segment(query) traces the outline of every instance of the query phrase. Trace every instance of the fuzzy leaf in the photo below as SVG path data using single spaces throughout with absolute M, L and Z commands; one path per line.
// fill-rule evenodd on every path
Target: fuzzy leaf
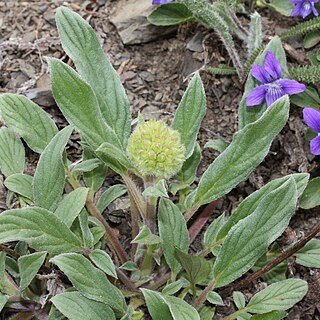
M 9 176 L 7 178 L 4 182 L 4 185 L 10 190 L 27 198 L 32 200 L 33 196 L 33 191 L 32 186 L 33 182 L 33 178 L 32 176 L 20 173 L 16 173 Z
M 211 148 L 211 149 L 219 151 L 221 154 L 229 145 L 229 143 L 221 139 L 213 139 L 211 140 L 210 140 L 205 144 L 204 148 Z
M 262 117 L 255 122 L 249 124 L 235 135 L 233 141 L 229 146 L 209 167 L 203 175 L 196 190 L 195 202 L 198 206 L 204 204 L 208 203 L 222 196 L 227 193 L 239 183 L 245 180 L 256 167 L 264 158 L 267 154 L 274 138 L 281 130 L 285 124 L 288 118 L 289 106 L 289 100 L 287 96 L 280 99 L 271 107 L 266 110 Z
M 81 235 L 83 242 L 84 247 L 87 248 L 92 248 L 94 244 L 94 238 L 92 233 L 89 227 L 88 220 L 88 213 L 86 209 L 83 209 L 78 216 L 78 220 L 81 231 Z
M 306 267 L 313 268 L 320 268 L 320 240 L 316 239 L 312 239 L 312 240 L 308 242 L 305 246 L 296 253 L 294 255 L 296 259 L 296 263 L 297 263 Z
M 164 253 L 165 259 L 173 273 L 176 274 L 181 270 L 181 266 L 175 255 L 175 247 L 178 247 L 181 251 L 186 252 L 188 251 L 189 241 L 189 237 L 187 228 L 186 223 L 181 213 L 176 205 L 172 203 L 169 199 L 162 198 L 160 201 L 158 214 L 159 232 L 160 237 L 162 240 L 162 245 Z
M 239 127 L 240 129 L 244 128 L 248 124 L 253 122 L 260 118 L 265 111 L 265 103 L 259 106 L 247 107 L 246 104 L 246 100 L 247 96 L 254 88 L 260 84 L 258 81 L 253 78 L 250 71 L 246 84 L 244 93 L 241 101 L 239 107 Z M 267 51 L 271 51 L 274 53 L 280 64 L 284 73 L 288 73 L 286 61 L 286 56 L 279 37 L 275 36 L 269 43 L 266 47 L 264 51 L 255 59 L 254 63 L 259 65 L 263 65 L 265 55 Z
M 286 310 L 290 308 L 304 297 L 307 292 L 308 288 L 307 282 L 299 279 L 288 279 L 272 284 L 265 289 L 259 292 L 252 297 L 247 306 L 249 312 L 262 314 L 276 310 Z
M 168 306 L 171 314 L 174 320 L 200 320 L 200 317 L 198 313 L 194 307 L 193 307 L 185 301 L 183 299 L 172 296 L 165 296 L 164 298 L 166 303 Z
M 100 197 L 97 204 L 97 209 L 101 212 L 102 212 L 115 200 L 126 193 L 127 192 L 127 188 L 126 186 L 121 184 L 117 184 L 108 188 Z
M 16 173 L 22 173 L 24 169 L 25 163 L 25 152 L 23 144 L 20 140 L 12 130 L 1 126 L 0 131 L 0 169 L 3 174 L 8 177 L 9 176 Z
M 214 277 L 216 280 L 215 288 L 220 287 L 228 284 L 238 278 L 243 274 L 248 271 L 267 249 L 268 245 L 281 235 L 287 226 L 294 211 L 297 199 L 297 194 L 296 185 L 294 179 L 290 178 L 287 182 L 275 190 L 269 193 L 266 197 L 262 199 L 253 213 L 249 216 L 239 221 L 229 232 L 216 259 L 214 266 Z
M 149 245 L 160 244 L 162 241 L 160 237 L 154 234 L 152 234 L 150 230 L 147 226 L 143 225 L 139 233 L 132 241 L 132 243 L 135 243 Z
M 233 299 L 235 304 L 238 309 L 243 309 L 245 306 L 245 297 L 243 293 L 239 291 L 234 291 L 232 297 L 233 295 Z
M 262 24 L 261 17 L 258 12 L 254 12 L 250 17 L 250 26 L 248 40 L 247 46 L 248 52 L 248 56 L 250 57 L 255 51 L 261 47 L 263 37 L 262 34 Z
M 142 195 L 146 197 L 164 197 L 168 198 L 167 187 L 165 179 L 161 179 L 161 180 L 157 182 L 154 186 L 151 186 L 147 188 L 143 191 Z
M 190 82 L 186 91 L 183 96 L 178 108 L 176 111 L 174 119 L 172 124 L 172 128 L 180 132 L 181 137 L 181 141 L 184 145 L 186 149 L 185 154 L 187 159 L 192 155 L 195 145 L 200 126 L 206 112 L 206 98 L 203 85 L 200 76 L 197 72 Z
M 207 297 L 207 301 L 211 303 L 212 304 L 216 305 L 220 305 L 223 306 L 224 304 L 224 303 L 220 295 L 217 293 L 213 291 L 212 291 L 208 293 Z
M 112 66 L 102 49 L 97 36 L 91 26 L 82 17 L 64 6 L 57 9 L 56 18 L 57 25 L 63 48 L 73 61 L 80 75 L 92 88 L 97 98 L 98 104 L 104 119 L 109 126 L 117 135 L 124 148 L 127 144 L 127 140 L 131 130 L 131 115 L 129 102 L 119 76 Z
M 36 207 L 25 207 L 27 208 L 9 210 L 4 212 L 0 216 L 0 243 L 20 240 L 27 242 L 30 247 L 39 251 L 47 251 L 52 254 L 75 251 L 77 252 L 82 251 L 80 241 L 75 234 L 70 231 L 66 225 L 51 212 L 45 209 Z
M 90 159 L 79 162 L 81 163 L 73 164 L 70 169 L 72 173 L 78 173 L 89 172 L 95 169 L 100 166 L 102 162 L 99 159 L 95 158 L 94 159 Z
M 9 298 L 9 297 L 1 293 L 0 294 L 0 312 L 1 312 L 7 302 Z
M 95 95 L 92 89 L 71 67 L 57 59 L 48 58 L 49 67 L 50 67 L 53 95 L 60 109 L 69 123 L 73 125 L 85 138 L 92 148 L 96 149 L 105 142 L 109 142 L 114 145 L 115 148 L 121 148 L 121 144 L 115 133 L 111 128 L 104 120 Z
M 88 299 L 78 292 L 64 292 L 53 297 L 51 300 L 55 307 L 69 319 L 72 320 L 80 320 L 78 319 L 87 320 L 115 320 L 116 318 L 111 308 L 107 305 L 103 303 Z
M 272 312 L 261 314 L 254 315 L 249 319 L 252 320 L 280 320 L 286 317 L 287 315 L 288 314 L 284 311 L 270 311 Z
M 60 219 L 70 228 L 72 224 L 83 208 L 85 204 L 87 197 L 89 189 L 87 188 L 81 187 L 74 190 L 68 194 L 63 197 L 55 211 L 55 215 Z
M 86 297 L 93 300 L 104 303 L 111 307 L 115 311 L 119 312 L 123 315 L 126 309 L 124 297 L 119 289 L 109 282 L 105 274 L 99 269 L 93 266 L 90 261 L 80 254 L 72 253 L 62 254 L 54 257 L 50 261 L 58 266 L 66 275 L 77 290 Z
M 58 130 L 54 122 L 45 111 L 44 111 L 37 105 L 25 97 L 20 95 L 11 94 L 7 93 L 0 96 L 0 112 L 8 127 L 12 128 L 16 132 L 23 138 L 31 149 L 37 153 L 41 153 L 56 134 Z
M 47 254 L 47 252 L 35 252 L 35 253 L 27 255 L 22 256 L 18 259 L 18 263 L 20 276 L 20 293 L 24 290 L 29 286 L 31 282 L 38 272 L 40 268 L 44 262 Z
M 313 208 L 320 205 L 320 177 L 313 178 L 315 179 L 310 180 L 300 199 L 300 207 L 304 209 L 308 209 Z
M 210 250 L 212 250 L 214 246 L 217 236 L 219 232 L 225 223 L 225 216 L 226 215 L 222 214 L 211 223 L 207 229 L 204 234 L 203 240 L 203 244 L 205 249 L 210 248 Z
M 300 174 L 294 174 L 279 178 L 271 181 L 261 188 L 250 195 L 240 203 L 240 204 L 234 211 L 231 216 L 226 223 L 221 229 L 216 237 L 216 241 L 223 239 L 228 233 L 230 229 L 240 221 L 252 213 L 258 206 L 262 199 L 272 192 L 287 182 L 290 178 L 294 179 L 297 186 L 298 196 L 302 194 L 308 183 L 309 174 L 305 173 Z
M 168 3 L 158 7 L 148 16 L 148 20 L 151 24 L 159 26 L 170 26 L 184 23 L 188 21 L 193 17 L 192 13 L 184 4 L 178 3 Z
M 114 264 L 110 256 L 104 251 L 99 249 L 94 249 L 89 255 L 90 260 L 100 269 L 106 273 L 107 274 L 117 279 L 117 275 Z
M 70 125 L 59 132 L 55 136 L 46 147 L 39 159 L 33 181 L 33 197 L 35 205 L 47 209 L 51 211 L 55 210 L 62 196 L 65 182 L 65 171 L 62 158 L 63 152 L 73 129 Z
M 178 249 L 176 249 L 176 255 L 179 261 L 186 273 L 186 277 L 193 286 L 203 283 L 203 281 L 207 279 L 209 274 L 211 273 L 213 264 L 211 262 L 200 256 L 195 256 L 185 253 Z

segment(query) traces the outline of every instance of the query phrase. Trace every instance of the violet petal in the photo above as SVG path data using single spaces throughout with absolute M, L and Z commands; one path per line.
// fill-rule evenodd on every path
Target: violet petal
M 297 3 L 294 7 L 291 13 L 291 16 L 295 17 L 296 16 L 300 16 L 301 14 L 302 9 L 303 11 L 303 2 L 301 3 Z
M 152 3 L 154 5 L 160 5 L 168 3 L 173 1 L 175 0 L 153 0 Z
M 301 12 L 301 15 L 303 19 L 307 17 L 312 11 L 311 5 L 310 2 L 306 1 L 307 2 L 304 2 Z
M 277 83 L 283 90 L 285 93 L 289 95 L 301 93 L 301 92 L 305 91 L 306 88 L 305 85 L 294 80 L 284 79 L 282 80 L 278 80 Z
M 310 108 L 304 108 L 303 111 L 303 116 L 304 120 L 309 127 L 313 130 L 320 132 L 320 111 Z
M 269 82 L 268 78 L 269 76 L 264 67 L 256 64 L 254 64 L 251 71 L 251 75 L 260 82 L 264 84 Z
M 315 16 L 319 16 L 319 14 L 317 10 L 314 5 L 314 3 L 311 3 L 311 5 L 312 11 Z
M 320 136 L 313 138 L 310 142 L 310 152 L 315 155 L 320 155 Z
M 272 51 L 267 51 L 264 62 L 264 65 L 265 69 L 269 74 L 271 78 L 269 81 L 277 80 L 277 79 L 281 78 L 282 74 L 281 66 L 280 65 L 277 59 Z
M 266 93 L 268 89 L 268 85 L 262 85 L 253 89 L 248 95 L 246 99 L 246 105 L 249 106 L 256 106 L 261 104 L 265 99 Z
M 269 87 L 267 91 L 266 96 L 267 107 L 268 107 L 272 104 L 277 100 L 283 96 L 285 95 L 285 93 L 280 86 L 269 85 Z

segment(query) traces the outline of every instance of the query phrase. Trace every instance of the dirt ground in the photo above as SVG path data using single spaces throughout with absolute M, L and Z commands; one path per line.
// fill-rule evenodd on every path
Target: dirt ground
M 229 63 L 226 52 L 214 32 L 192 23 L 179 27 L 175 33 L 145 44 L 124 46 L 114 26 L 110 22 L 110 17 L 118 0 L 74 1 L 7 1 L 0 1 L 0 93 L 13 92 L 25 95 L 43 107 L 54 119 L 60 127 L 65 126 L 66 122 L 54 102 L 51 92 L 47 65 L 45 57 L 53 56 L 71 64 L 61 47 L 54 20 L 55 9 L 63 3 L 81 14 L 94 28 L 100 37 L 103 47 L 119 74 L 131 102 L 134 116 L 141 112 L 146 119 L 157 118 L 170 122 L 181 98 L 192 72 L 203 66 L 216 66 L 221 63 Z M 306 126 L 302 120 L 302 109 L 292 106 L 289 122 L 274 142 L 268 156 L 249 178 L 221 200 L 213 215 L 215 217 L 223 212 L 230 213 L 243 198 L 272 179 L 292 173 L 301 172 L 310 172 L 313 177 L 319 175 L 318 160 L 310 154 L 308 144 L 305 140 Z M 241 96 L 241 85 L 236 77 L 213 76 L 201 70 L 201 76 L 204 83 L 207 97 L 207 113 L 200 130 L 199 141 L 202 147 L 209 139 L 220 138 L 230 141 L 237 128 L 237 109 Z M 305 299 L 291 310 L 288 319 L 292 320 L 305 319 L 320 319 L 320 270 L 312 270 L 293 265 L 291 271 L 295 276 L 309 281 L 309 291 Z M 280 245 L 294 242 L 313 226 L 320 219 L 318 210 L 298 210 L 283 238 L 279 241 Z M 263 18 L 265 42 L 274 35 L 295 24 L 298 20 L 286 18 L 274 12 L 264 9 L 260 12 Z M 292 63 L 304 62 L 305 56 L 300 41 L 293 41 L 288 48 L 288 60 Z M 73 160 L 82 157 L 78 134 L 74 134 L 69 145 L 69 155 Z M 203 153 L 203 158 L 199 171 L 200 175 L 219 153 L 206 149 Z M 193 52 L 187 49 L 187 45 L 196 34 L 204 38 L 202 49 Z M 33 173 L 38 156 L 29 151 L 27 172 Z M 120 230 L 126 230 L 124 214 L 113 221 Z M 255 289 L 261 288 L 261 283 L 254 283 L 252 287 L 243 291 L 249 297 Z M 217 312 L 223 315 L 226 309 L 221 307 Z M 197 250 L 197 240 L 193 248 Z M 246 23 L 244 15 L 241 19 Z

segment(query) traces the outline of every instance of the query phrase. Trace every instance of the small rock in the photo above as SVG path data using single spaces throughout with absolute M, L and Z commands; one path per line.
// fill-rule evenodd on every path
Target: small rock
M 203 44 L 203 40 L 204 36 L 202 32 L 197 32 L 191 39 L 187 44 L 187 49 L 194 52 L 202 52 L 204 51 Z
M 151 1 L 122 0 L 120 0 L 117 5 L 112 15 L 111 21 L 115 26 L 124 44 L 137 44 L 146 43 L 173 32 L 178 28 L 176 26 L 168 27 L 160 27 L 152 25 L 148 22 L 147 17 L 154 8 L 151 4 Z

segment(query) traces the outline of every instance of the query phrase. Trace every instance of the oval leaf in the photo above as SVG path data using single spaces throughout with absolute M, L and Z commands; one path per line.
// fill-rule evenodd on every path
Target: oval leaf
M 117 279 L 117 275 L 114 264 L 111 258 L 105 251 L 97 249 L 94 249 L 89 255 L 89 257 L 94 264 L 103 271 L 107 274 Z
M 320 205 L 320 199 L 319 195 L 320 191 L 320 177 L 313 178 L 315 179 L 310 180 L 304 192 L 301 197 L 300 202 L 300 207 L 304 209 L 308 209 L 313 208 Z
M 80 240 L 70 231 L 66 225 L 51 212 L 45 209 L 36 207 L 29 207 L 25 208 L 9 210 L 4 212 L 0 215 L 0 243 L 20 240 L 27 242 L 30 247 L 39 251 L 47 251 L 52 254 L 55 254 L 65 252 L 82 251 Z
M 7 178 L 4 182 L 4 185 L 10 190 L 27 198 L 32 200 L 33 198 L 33 191 L 32 186 L 33 182 L 33 178 L 32 176 L 20 173 L 16 173 L 9 176 Z

